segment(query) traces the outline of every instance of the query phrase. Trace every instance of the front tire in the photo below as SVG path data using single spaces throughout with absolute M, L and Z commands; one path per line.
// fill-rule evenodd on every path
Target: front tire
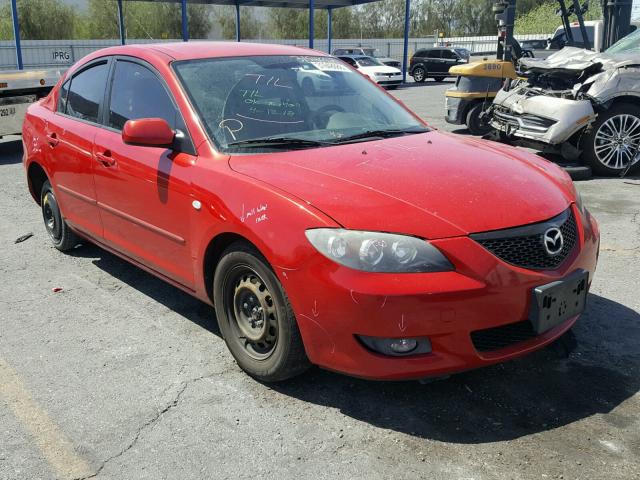
M 419 83 L 424 82 L 427 76 L 426 74 L 426 70 L 422 67 L 415 67 L 412 73 L 415 82 Z
M 252 377 L 265 382 L 275 382 L 285 380 L 300 374 L 310 366 L 293 311 L 286 295 L 279 281 L 262 255 L 250 244 L 243 242 L 237 242 L 225 250 L 215 272 L 213 289 L 215 310 L 222 335 L 228 347 L 239 366 Z
M 71 250 L 79 243 L 79 239 L 68 226 L 62 216 L 56 199 L 55 194 L 49 181 L 45 181 L 41 191 L 41 207 L 46 230 L 55 248 L 63 252 Z
M 478 102 L 470 108 L 467 114 L 466 119 L 466 125 L 472 135 L 480 136 L 484 135 L 488 133 L 493 129 L 486 119 L 486 115 L 483 119 L 481 115 L 484 109 L 484 102 Z
M 614 106 L 607 111 L 600 114 L 584 138 L 584 151 L 583 156 L 586 163 L 598 174 L 608 176 L 617 176 L 626 170 L 630 162 L 632 163 L 631 171 L 635 170 L 640 164 L 638 160 L 637 153 L 640 146 L 640 107 L 634 104 L 621 103 Z

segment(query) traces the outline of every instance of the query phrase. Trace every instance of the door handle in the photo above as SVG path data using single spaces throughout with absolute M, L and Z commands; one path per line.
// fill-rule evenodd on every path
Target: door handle
M 110 167 L 112 166 L 116 163 L 115 159 L 111 156 L 111 152 L 108 150 L 104 151 L 106 152 L 100 153 L 96 153 L 95 156 L 98 162 L 99 162 L 106 167 Z
M 56 133 L 51 133 L 46 136 L 47 140 L 47 141 L 52 148 L 58 145 L 59 144 L 59 140 Z

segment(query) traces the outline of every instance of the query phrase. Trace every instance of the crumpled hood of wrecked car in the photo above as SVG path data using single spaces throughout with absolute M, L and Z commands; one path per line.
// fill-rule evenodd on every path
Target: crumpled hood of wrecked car
M 520 60 L 521 66 L 526 70 L 558 70 L 579 72 L 591 67 L 595 64 L 601 64 L 603 69 L 619 68 L 624 66 L 640 64 L 640 55 L 635 54 L 621 55 L 609 55 L 603 52 L 595 52 L 574 47 L 566 47 L 561 50 L 551 55 L 545 59 L 535 58 L 524 58 Z

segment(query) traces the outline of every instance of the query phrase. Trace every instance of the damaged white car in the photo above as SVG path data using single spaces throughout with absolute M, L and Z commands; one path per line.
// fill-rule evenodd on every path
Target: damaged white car
M 605 175 L 617 175 L 640 166 L 640 29 L 620 40 L 603 53 L 567 47 L 545 59 L 522 58 L 520 65 L 527 79 L 517 80 L 497 94 L 492 107 L 491 124 L 508 141 L 548 152 L 559 153 L 571 161 L 580 158 L 597 173 Z

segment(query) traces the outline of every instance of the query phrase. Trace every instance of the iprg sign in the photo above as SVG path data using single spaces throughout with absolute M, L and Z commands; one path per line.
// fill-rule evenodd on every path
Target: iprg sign
M 70 49 L 60 48 L 55 48 L 50 50 L 50 59 L 51 63 L 58 64 L 69 64 L 73 62 L 72 54 Z

